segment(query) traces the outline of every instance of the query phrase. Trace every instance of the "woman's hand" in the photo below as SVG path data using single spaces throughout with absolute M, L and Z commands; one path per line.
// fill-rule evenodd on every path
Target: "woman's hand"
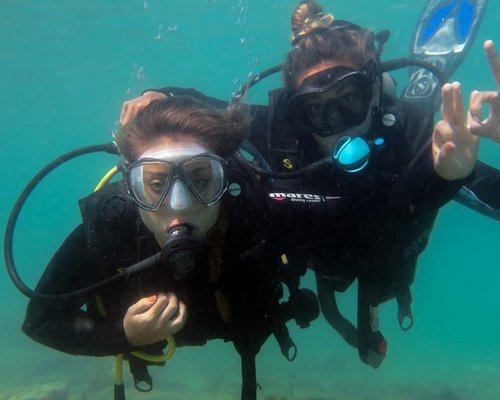
M 137 113 L 151 103 L 152 101 L 162 99 L 168 97 L 164 94 L 159 92 L 151 91 L 147 91 L 141 96 L 125 102 L 122 107 L 119 124 L 124 125 L 131 121 L 135 117 Z
M 130 344 L 134 346 L 140 346 L 155 343 L 165 339 L 183 328 L 187 317 L 186 306 L 172 293 L 160 293 L 157 295 L 148 297 L 140 300 L 136 303 L 129 307 L 123 321 L 124 328 L 126 336 Z
M 449 180 L 454 180 L 467 177 L 473 170 L 477 158 L 478 146 L 478 137 L 472 134 L 464 120 L 465 117 L 461 92 L 459 83 L 445 84 L 442 89 L 442 119 L 435 124 L 432 140 L 432 146 L 434 165 L 436 172 L 443 178 Z
M 470 125 L 471 132 L 476 135 L 489 138 L 500 143 L 500 98 L 499 94 L 500 86 L 500 58 L 497 53 L 493 41 L 489 40 L 484 43 L 484 48 L 490 67 L 494 79 L 497 87 L 497 91 L 482 91 L 484 92 L 474 91 L 471 93 L 469 113 Z M 485 104 L 490 106 L 489 116 L 482 120 L 482 112 Z

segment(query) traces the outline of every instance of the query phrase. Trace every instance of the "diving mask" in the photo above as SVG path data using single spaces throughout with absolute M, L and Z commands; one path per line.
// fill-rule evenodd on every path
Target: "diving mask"
M 289 101 L 289 109 L 293 116 L 302 118 L 302 123 L 306 123 L 312 132 L 324 138 L 344 132 L 363 123 L 367 116 L 372 104 L 374 79 L 362 72 L 348 67 L 338 66 L 325 70 L 306 78 Z
M 161 153 L 151 155 L 151 157 L 143 157 L 124 168 L 130 194 L 137 205 L 147 211 L 156 211 L 163 203 L 169 191 L 177 194 L 181 191 L 176 185 L 182 183 L 199 203 L 207 207 L 213 205 L 219 201 L 226 189 L 227 185 L 225 170 L 226 160 L 216 155 L 208 153 L 200 153 L 194 155 L 190 152 L 174 151 L 166 151 Z

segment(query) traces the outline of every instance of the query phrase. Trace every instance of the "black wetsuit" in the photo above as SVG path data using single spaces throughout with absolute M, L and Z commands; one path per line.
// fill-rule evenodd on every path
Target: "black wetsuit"
M 274 333 L 279 340 L 289 340 L 284 322 L 291 317 L 279 303 L 282 293 L 276 254 L 272 246 L 268 246 L 272 231 L 268 224 L 267 214 L 258 190 L 250 185 L 244 173 L 230 173 L 229 184 L 238 184 L 241 191 L 224 194 L 221 205 L 221 213 L 227 221 L 227 230 L 222 243 L 213 244 L 222 252 L 221 274 L 215 283 L 208 283 L 208 266 L 203 266 L 199 274 L 178 282 L 161 266 L 86 295 L 63 300 L 30 299 L 23 327 L 24 332 L 33 339 L 45 345 L 71 354 L 101 356 L 125 353 L 133 364 L 141 363 L 129 353 L 134 350 L 142 350 L 148 353 L 159 354 L 166 342 L 135 348 L 127 342 L 122 322 L 128 307 L 144 297 L 161 292 L 173 291 L 186 304 L 189 314 L 185 327 L 173 336 L 178 346 L 205 344 L 207 340 L 218 338 L 233 342 L 242 358 L 244 381 L 242 399 L 254 399 L 256 386 L 254 359 L 261 346 L 270 334 Z M 143 226 L 136 207 L 127 196 L 124 184 L 120 181 L 104 188 L 80 202 L 83 221 L 68 237 L 52 258 L 36 288 L 40 293 L 59 294 L 77 290 L 116 274 L 119 269 L 133 264 L 159 251 L 159 247 L 151 233 Z M 217 310 L 216 292 L 221 293 L 229 305 L 230 313 L 229 322 L 225 322 Z
M 500 218 L 500 175 L 497 170 L 479 163 L 471 176 L 463 180 L 450 182 L 439 177 L 435 172 L 432 161 L 431 138 L 433 127 L 433 114 L 420 107 L 383 95 L 379 112 L 373 117 L 367 138 L 383 137 L 385 142 L 379 151 L 372 151 L 368 166 L 359 173 L 347 173 L 327 163 L 299 179 L 274 179 L 270 199 L 273 217 L 282 221 L 284 238 L 296 238 L 302 245 L 294 244 L 288 260 L 300 268 L 304 264 L 316 271 L 320 301 L 326 318 L 351 345 L 358 346 L 362 360 L 375 364 L 367 360 L 370 347 L 377 347 L 384 337 L 380 337 L 370 344 L 375 328 L 369 327 L 372 307 L 394 297 L 399 301 L 401 316 L 411 317 L 409 285 L 413 282 L 417 259 L 426 246 L 438 209 L 461 191 L 460 202 L 493 218 Z M 286 113 L 287 93 L 283 90 L 270 92 L 269 106 L 253 106 L 253 128 L 249 140 L 261 153 L 275 171 L 287 172 L 282 160 L 292 160 L 296 170 L 324 157 L 312 137 Z M 344 290 L 357 278 L 360 288 L 358 298 L 358 329 L 362 331 L 359 338 L 356 328 L 342 317 L 332 296 L 337 291 Z M 193 90 L 166 88 L 162 92 L 205 96 Z M 396 115 L 396 123 L 392 126 L 383 125 L 383 116 L 387 111 Z M 215 105 L 225 105 L 219 100 L 211 99 Z M 285 233 L 295 232 L 297 237 Z

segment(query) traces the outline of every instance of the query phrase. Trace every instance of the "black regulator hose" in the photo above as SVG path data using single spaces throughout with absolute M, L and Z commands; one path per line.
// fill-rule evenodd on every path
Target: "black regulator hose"
M 404 58 L 400 58 L 381 62 L 381 72 L 383 73 L 411 66 L 422 68 L 427 70 L 436 76 L 441 85 L 447 84 L 448 80 L 447 75 L 437 67 L 429 62 L 421 60 Z M 283 67 L 283 63 L 269 68 L 255 75 L 252 75 L 240 88 L 233 96 L 231 103 L 239 103 L 253 86 L 269 76 L 281 71 Z
M 437 67 L 429 62 L 421 60 L 404 58 L 400 58 L 395 60 L 385 61 L 381 63 L 381 70 L 383 73 L 392 71 L 406 67 L 412 66 L 422 68 L 427 70 L 435 76 L 442 86 L 446 84 L 448 81 L 447 75 Z
M 17 288 L 28 297 L 33 298 L 65 300 L 74 297 L 83 296 L 87 294 L 119 281 L 131 278 L 143 272 L 159 265 L 162 260 L 162 251 L 159 252 L 137 263 L 122 270 L 116 274 L 110 277 L 81 289 L 60 294 L 53 294 L 41 293 L 28 288 L 20 279 L 18 275 L 17 278 L 18 283 L 15 283 Z
M 137 274 L 157 264 L 161 258 L 161 252 L 158 253 L 144 260 L 105 280 L 85 288 L 76 291 L 60 294 L 48 294 L 36 292 L 28 287 L 22 280 L 19 275 L 14 261 L 13 250 L 13 239 L 15 227 L 21 210 L 29 196 L 37 185 L 52 171 L 61 165 L 70 160 L 86 154 L 101 152 L 117 155 L 118 151 L 114 143 L 101 144 L 83 147 L 69 152 L 61 156 L 54 160 L 37 173 L 26 186 L 19 196 L 13 207 L 8 220 L 5 232 L 4 243 L 4 255 L 7 271 L 12 281 L 18 290 L 29 298 L 61 299 L 83 295 L 96 289 L 117 281 Z
M 250 88 L 254 86 L 257 83 L 271 75 L 281 71 L 283 65 L 279 64 L 269 68 L 255 75 L 252 75 L 240 88 L 237 92 L 233 95 L 231 103 L 234 104 L 240 102 L 244 97 Z

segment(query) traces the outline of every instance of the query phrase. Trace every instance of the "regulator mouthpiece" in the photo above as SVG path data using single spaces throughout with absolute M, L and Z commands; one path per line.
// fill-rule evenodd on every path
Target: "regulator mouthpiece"
M 172 228 L 168 231 L 168 239 L 162 251 L 163 255 L 163 261 L 175 280 L 181 280 L 197 274 L 204 264 L 205 257 L 204 244 L 195 239 L 192 235 L 193 228 L 188 225 L 179 225 Z

